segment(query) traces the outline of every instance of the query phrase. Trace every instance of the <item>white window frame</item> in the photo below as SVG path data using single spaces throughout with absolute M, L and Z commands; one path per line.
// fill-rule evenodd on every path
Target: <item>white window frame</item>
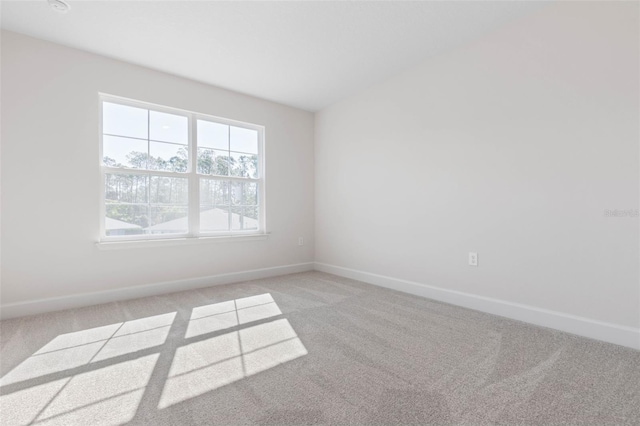
M 229 236 L 236 240 L 242 240 L 246 237 L 257 236 L 266 236 L 265 167 L 265 126 L 258 125 L 176 108 L 169 107 L 107 94 L 99 93 L 99 142 L 100 190 L 100 235 L 98 243 L 129 242 L 156 240 L 195 240 L 214 239 L 227 240 Z M 187 172 L 178 172 L 106 166 L 103 161 L 103 102 L 112 103 L 187 117 L 188 121 L 188 146 L 189 160 Z M 107 236 L 105 226 L 106 217 L 105 188 L 106 174 L 135 174 L 151 176 L 160 176 L 188 178 L 188 232 L 179 234 L 148 234 L 113 236 Z M 258 165 L 257 178 L 197 174 L 197 120 L 204 120 L 222 124 L 254 130 L 258 132 Z M 200 217 L 200 178 L 204 178 L 223 181 L 254 182 L 258 184 L 258 230 L 231 230 L 219 231 L 201 232 L 199 227 Z

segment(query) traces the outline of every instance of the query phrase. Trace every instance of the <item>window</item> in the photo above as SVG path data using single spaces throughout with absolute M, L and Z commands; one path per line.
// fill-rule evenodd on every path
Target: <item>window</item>
M 102 240 L 172 238 L 253 234 L 264 233 L 264 180 L 263 153 L 264 127 L 103 95 L 101 99 L 101 158 L 103 179 Z

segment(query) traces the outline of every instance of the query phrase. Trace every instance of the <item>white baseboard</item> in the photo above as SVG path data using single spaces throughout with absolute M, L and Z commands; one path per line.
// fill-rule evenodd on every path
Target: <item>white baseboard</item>
M 98 304 L 144 297 L 213 286 L 290 274 L 294 273 L 310 271 L 314 269 L 314 262 L 303 263 L 251 270 L 189 279 L 170 281 L 89 293 L 6 304 L 0 306 L 0 319 L 7 319 L 67 309 L 90 306 Z
M 457 291 L 440 288 L 424 284 L 322 263 L 315 262 L 315 270 L 361 281 L 367 283 L 435 300 L 537 325 L 640 350 L 640 329 L 590 319 L 563 313 Z

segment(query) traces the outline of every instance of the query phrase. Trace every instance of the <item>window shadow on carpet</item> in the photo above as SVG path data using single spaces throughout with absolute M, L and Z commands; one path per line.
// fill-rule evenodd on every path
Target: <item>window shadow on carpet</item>
M 133 420 L 142 413 L 162 409 L 214 390 L 306 355 L 306 349 L 270 294 L 263 294 L 195 307 L 58 335 L 6 374 L 0 380 L 0 409 L 7 424 L 94 424 L 97 418 L 101 423 L 120 424 Z

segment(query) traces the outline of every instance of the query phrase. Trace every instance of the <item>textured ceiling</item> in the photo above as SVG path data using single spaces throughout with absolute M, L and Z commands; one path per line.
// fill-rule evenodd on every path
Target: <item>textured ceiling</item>
M 137 64 L 203 82 L 312 111 L 318 110 L 429 57 L 467 42 L 509 21 L 538 10 L 545 3 L 516 1 L 352 2 L 337 1 L 309 2 L 123 1 L 67 1 L 72 6 L 68 14 L 61 14 L 52 10 L 45 0 L 32 1 L 2 1 L 2 28 Z

